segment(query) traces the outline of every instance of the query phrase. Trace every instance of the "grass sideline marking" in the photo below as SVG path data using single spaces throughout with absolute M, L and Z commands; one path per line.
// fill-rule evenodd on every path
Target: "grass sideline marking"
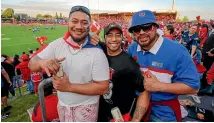
M 1 38 L 1 40 L 10 40 L 12 38 Z

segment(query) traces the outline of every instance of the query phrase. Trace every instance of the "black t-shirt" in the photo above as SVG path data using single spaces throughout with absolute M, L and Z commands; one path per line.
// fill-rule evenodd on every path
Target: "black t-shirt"
M 15 69 L 13 65 L 5 62 L 1 62 L 1 64 L 5 70 L 8 74 L 11 81 L 12 81 L 12 79 L 15 75 Z
M 209 51 L 213 48 L 214 48 L 214 33 L 210 35 L 207 39 L 204 44 L 202 53 L 204 53 L 204 54 Z
M 19 63 L 22 63 L 20 61 L 16 60 L 15 59 L 12 63 L 15 68 Z M 15 70 L 17 71 L 17 75 L 21 75 L 21 73 L 20 69 Z
M 133 101 L 137 96 L 135 91 L 142 92 L 144 91 L 143 81 L 143 77 L 139 68 L 139 66 L 132 57 L 127 54 L 126 52 L 122 51 L 119 55 L 115 56 L 107 56 L 110 68 L 110 83 L 109 90 L 105 95 L 101 96 L 100 103 L 98 118 L 98 121 L 105 122 L 103 121 L 107 122 L 112 119 L 111 110 L 112 108 L 117 107 L 119 108 L 122 114 L 124 114 L 128 113 L 131 107 Z M 105 52 L 106 49 L 103 47 Z M 135 107 L 132 108 L 135 109 Z

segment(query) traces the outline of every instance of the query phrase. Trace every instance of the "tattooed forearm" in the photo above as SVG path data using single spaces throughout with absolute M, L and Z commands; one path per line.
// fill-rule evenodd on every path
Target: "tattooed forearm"
M 140 121 L 146 112 L 147 108 L 143 107 L 136 107 L 133 118 L 133 120 L 137 120 Z
M 30 61 L 37 61 L 42 59 L 38 56 L 36 55 L 30 59 L 32 60 Z
M 38 61 L 43 60 L 41 58 L 36 55 L 37 56 L 32 57 L 28 65 L 29 68 L 33 71 L 40 71 L 41 69 Z

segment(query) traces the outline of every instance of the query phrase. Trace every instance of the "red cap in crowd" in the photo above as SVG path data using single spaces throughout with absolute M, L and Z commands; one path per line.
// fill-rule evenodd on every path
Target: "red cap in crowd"
M 29 60 L 29 56 L 25 54 L 22 56 L 22 60 L 25 61 Z

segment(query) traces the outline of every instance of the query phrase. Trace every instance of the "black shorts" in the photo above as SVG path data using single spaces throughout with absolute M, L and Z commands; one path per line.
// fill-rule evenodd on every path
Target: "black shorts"
M 1 89 L 1 97 L 8 96 L 8 89 L 10 89 L 6 86 L 3 86 Z

